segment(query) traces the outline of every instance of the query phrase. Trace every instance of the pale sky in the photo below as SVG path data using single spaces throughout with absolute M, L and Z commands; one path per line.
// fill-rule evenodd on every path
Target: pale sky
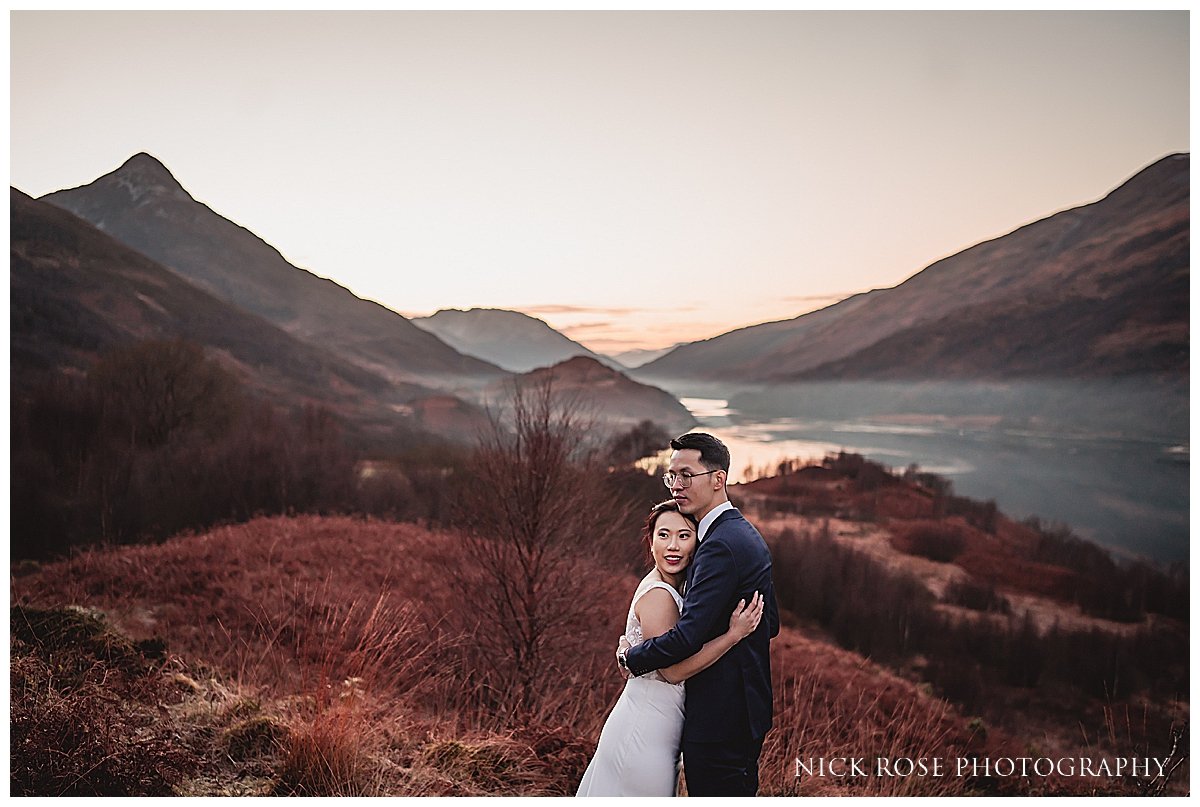
M 264 238 L 294 263 L 410 316 L 453 307 L 509 307 L 541 318 L 595 350 L 612 352 L 710 337 L 739 326 L 797 316 L 857 291 L 896 285 L 935 260 L 1060 210 L 1097 199 L 1145 166 L 1171 152 L 1189 151 L 1188 12 L 796 12 L 13 12 L 11 16 L 11 184 L 34 196 L 89 182 L 143 150 L 159 158 L 194 197 Z

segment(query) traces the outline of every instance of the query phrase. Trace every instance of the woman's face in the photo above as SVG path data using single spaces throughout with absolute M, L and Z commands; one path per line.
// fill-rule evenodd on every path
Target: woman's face
M 688 565 L 695 550 L 696 542 L 695 529 L 693 523 L 677 512 L 669 511 L 663 513 L 657 518 L 652 535 L 651 552 L 655 566 L 664 577 L 674 577 L 682 572 Z

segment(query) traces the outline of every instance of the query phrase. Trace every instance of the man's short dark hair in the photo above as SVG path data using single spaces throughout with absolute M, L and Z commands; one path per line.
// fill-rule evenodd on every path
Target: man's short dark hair
M 696 450 L 700 452 L 700 463 L 709 470 L 722 470 L 728 474 L 731 460 L 728 448 L 718 439 L 708 433 L 687 433 L 673 439 L 670 443 L 671 450 Z

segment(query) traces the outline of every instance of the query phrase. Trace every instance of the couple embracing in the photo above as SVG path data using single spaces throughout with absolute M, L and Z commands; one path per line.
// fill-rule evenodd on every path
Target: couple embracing
M 603 730 L 595 754 L 580 784 L 578 796 L 675 796 L 681 750 L 689 796 L 755 796 L 758 786 L 758 760 L 764 737 L 773 722 L 769 642 L 780 631 L 769 552 L 759 532 L 730 504 L 725 488 L 730 465 L 729 450 L 711 434 L 689 433 L 670 441 L 673 452 L 664 480 L 673 498 L 653 507 L 642 532 L 655 566 L 637 586 L 617 652 L 618 665 L 628 681 Z

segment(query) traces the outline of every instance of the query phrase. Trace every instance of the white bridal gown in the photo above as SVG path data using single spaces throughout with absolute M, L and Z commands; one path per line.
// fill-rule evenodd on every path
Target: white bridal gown
M 628 680 L 601 733 L 596 752 L 583 776 L 577 796 L 675 796 L 679 770 L 681 738 L 684 718 L 684 684 L 669 684 L 656 671 Z M 651 579 L 642 580 L 634 594 L 628 614 L 625 635 L 631 646 L 643 642 L 641 626 L 633 608 L 640 597 L 653 588 L 663 588 L 670 592 L 678 608 L 682 609 L 682 599 L 675 589 L 663 582 Z

